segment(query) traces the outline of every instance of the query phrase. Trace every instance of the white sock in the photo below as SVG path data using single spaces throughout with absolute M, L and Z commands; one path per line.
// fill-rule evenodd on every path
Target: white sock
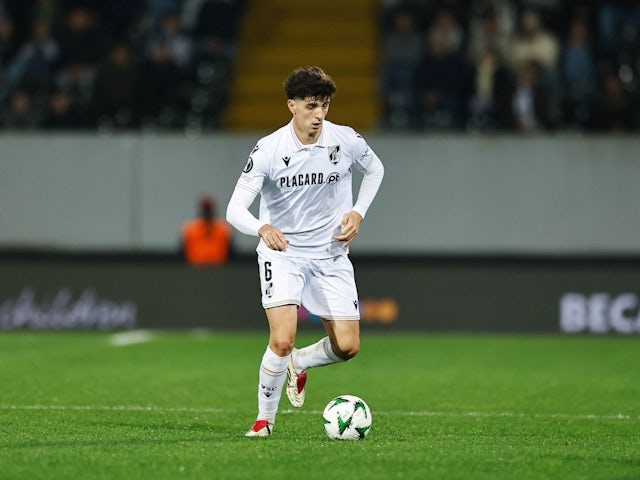
M 325 337 L 316 343 L 295 351 L 293 355 L 293 361 L 295 369 L 299 373 L 306 371 L 309 368 L 323 366 L 344 361 L 333 352 L 329 337 Z
M 282 392 L 282 388 L 285 380 L 289 356 L 285 357 L 279 357 L 267 346 L 261 362 L 259 372 L 258 397 L 258 420 L 267 420 L 272 423 L 275 423 L 275 419 Z

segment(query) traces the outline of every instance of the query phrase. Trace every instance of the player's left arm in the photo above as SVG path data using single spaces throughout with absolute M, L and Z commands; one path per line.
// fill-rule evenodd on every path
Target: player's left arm
M 341 234 L 333 238 L 337 241 L 343 242 L 346 248 L 358 235 L 361 223 L 364 218 L 369 207 L 375 198 L 384 176 L 384 167 L 382 163 L 375 153 L 365 144 L 365 150 L 360 160 L 356 165 L 362 169 L 364 174 L 356 202 L 351 211 L 343 215 L 341 226 Z

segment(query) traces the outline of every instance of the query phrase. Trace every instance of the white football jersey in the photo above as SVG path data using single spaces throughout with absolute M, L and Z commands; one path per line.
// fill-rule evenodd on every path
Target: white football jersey
M 363 172 L 375 155 L 363 138 L 350 127 L 337 125 L 325 120 L 317 144 L 303 145 L 295 134 L 292 121 L 269 135 L 260 139 L 250 154 L 248 161 L 237 183 L 237 187 L 246 189 L 261 196 L 259 216 L 260 221 L 279 228 L 289 242 L 285 254 L 294 257 L 327 258 L 347 253 L 341 242 L 334 241 L 333 237 L 339 234 L 342 216 L 353 209 L 352 176 L 352 166 Z

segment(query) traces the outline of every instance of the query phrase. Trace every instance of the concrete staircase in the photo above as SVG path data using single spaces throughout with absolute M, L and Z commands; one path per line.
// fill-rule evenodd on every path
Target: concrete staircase
M 337 90 L 327 118 L 336 123 L 349 125 L 364 132 L 377 126 L 380 108 L 377 92 L 377 71 L 378 65 L 377 42 L 377 0 L 324 0 L 314 3 L 290 0 L 250 0 L 244 16 L 224 124 L 227 130 L 269 132 L 288 122 L 291 114 L 287 110 L 283 83 L 291 71 L 300 66 L 319 65 L 336 81 Z

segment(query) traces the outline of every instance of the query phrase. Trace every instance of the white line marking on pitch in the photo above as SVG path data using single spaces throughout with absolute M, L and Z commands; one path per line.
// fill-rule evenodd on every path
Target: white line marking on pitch
M 588 414 L 538 413 L 502 412 L 449 412 L 427 411 L 385 411 L 373 410 L 374 414 L 380 415 L 432 417 L 446 417 L 459 418 L 463 417 L 482 418 L 537 418 L 579 420 L 622 420 L 633 421 L 640 420 L 640 416 L 624 414 Z M 218 408 L 198 407 L 168 407 L 133 405 L 107 406 L 75 405 L 0 405 L 0 410 L 61 411 L 110 411 L 184 413 L 237 413 L 239 410 Z M 280 411 L 281 414 L 294 414 L 317 415 L 323 414 L 318 410 L 295 410 L 289 409 Z
M 64 405 L 0 405 L 0 410 L 19 410 L 42 411 L 118 411 L 133 412 L 140 411 L 173 413 L 174 412 L 201 413 L 233 413 L 235 410 L 214 408 L 168 407 L 146 406 L 134 405 L 126 406 L 122 405 L 118 406 L 102 406 L 80 405 L 72 405 L 68 406 Z
M 150 331 L 144 330 L 136 330 L 132 331 L 117 333 L 110 336 L 109 341 L 110 345 L 117 347 L 127 346 L 135 344 L 144 343 L 150 341 L 154 335 Z

